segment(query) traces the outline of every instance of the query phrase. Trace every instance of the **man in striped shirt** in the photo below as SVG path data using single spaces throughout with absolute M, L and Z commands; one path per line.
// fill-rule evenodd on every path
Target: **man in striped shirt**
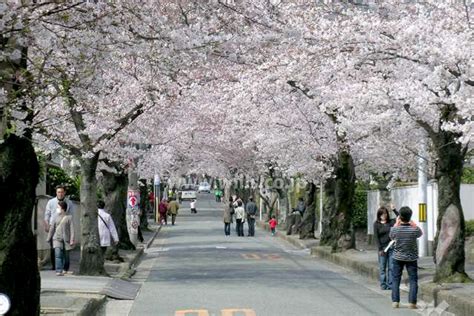
M 399 308 L 400 296 L 400 284 L 403 268 L 406 266 L 409 278 L 409 308 L 416 309 L 418 285 L 418 268 L 417 264 L 418 254 L 417 238 L 422 236 L 422 231 L 412 220 L 411 222 L 412 210 L 408 207 L 402 207 L 399 211 L 400 214 L 390 232 L 390 238 L 395 241 L 393 260 L 392 304 L 394 308 Z

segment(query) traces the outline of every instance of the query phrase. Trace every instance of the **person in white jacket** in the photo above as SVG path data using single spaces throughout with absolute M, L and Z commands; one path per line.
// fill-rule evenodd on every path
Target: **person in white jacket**
M 236 228 L 238 236 L 244 236 L 244 230 L 243 230 L 245 219 L 245 210 L 243 207 L 243 203 L 241 200 L 237 200 L 237 206 L 235 209 L 236 225 L 237 227 Z
M 98 201 L 97 205 L 98 207 L 98 225 L 100 241 L 101 250 L 104 255 L 107 248 L 113 244 L 116 245 L 119 241 L 118 234 L 111 215 L 106 212 L 104 208 L 106 204 L 102 201 Z

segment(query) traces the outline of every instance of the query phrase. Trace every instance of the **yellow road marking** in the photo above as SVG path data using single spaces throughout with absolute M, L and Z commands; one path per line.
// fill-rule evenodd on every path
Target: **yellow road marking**
M 242 256 L 244 259 L 251 260 L 260 260 L 261 258 L 258 254 L 252 253 L 248 253 L 246 254 L 242 254 Z
M 221 310 L 221 316 L 233 316 L 235 312 L 236 313 L 244 313 L 245 316 L 256 316 L 256 314 L 254 310 L 250 309 L 225 309 Z
M 278 254 L 269 254 L 265 255 L 266 258 L 270 260 L 276 260 L 281 259 L 281 256 Z
M 240 255 L 245 259 L 250 260 L 260 260 L 264 259 L 271 260 L 277 260 L 281 259 L 281 256 L 278 254 L 264 254 L 260 255 L 255 253 L 245 253 Z

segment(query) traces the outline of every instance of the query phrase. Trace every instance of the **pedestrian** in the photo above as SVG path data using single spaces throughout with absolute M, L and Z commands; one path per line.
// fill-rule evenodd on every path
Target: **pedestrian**
M 97 203 L 98 211 L 98 224 L 100 244 L 103 256 L 105 254 L 106 250 L 109 246 L 118 244 L 119 240 L 116 228 L 113 220 L 110 214 L 105 211 L 105 205 L 104 201 L 99 200 Z
M 139 242 L 143 243 L 144 241 L 144 239 L 141 228 L 140 221 L 142 214 L 143 214 L 141 208 L 140 211 L 138 213 L 139 222 L 137 223 L 139 223 L 137 227 L 137 238 Z
M 229 198 L 229 202 L 226 205 L 224 209 L 224 213 L 223 217 L 224 227 L 225 236 L 230 236 L 231 227 L 233 211 L 233 202 L 232 198 Z
M 298 213 L 300 213 L 302 217 L 303 216 L 306 209 L 306 206 L 303 198 L 301 196 L 298 200 L 297 207 L 296 205 L 296 210 L 300 212 Z
M 277 221 L 275 215 L 272 215 L 271 220 L 270 218 L 269 224 L 272 235 L 273 236 L 275 236 L 276 232 Z
M 159 204 L 158 208 L 159 216 L 159 220 L 160 224 L 163 224 L 167 225 L 167 213 L 168 207 L 166 198 L 163 198 Z
M 46 206 L 44 216 L 44 229 L 46 233 L 49 233 L 51 227 L 56 220 L 57 216 L 57 212 L 56 211 L 58 207 L 58 202 L 63 201 L 67 203 L 67 209 L 66 213 L 72 216 L 73 214 L 73 205 L 71 201 L 65 197 L 66 193 L 65 187 L 61 185 L 57 185 L 55 189 L 56 193 L 56 197 L 49 200 Z M 56 270 L 55 265 L 55 250 L 53 245 L 53 241 L 51 238 L 50 243 L 50 257 L 52 268 L 52 270 Z
M 73 274 L 69 269 L 70 265 L 69 252 L 74 247 L 74 229 L 72 216 L 67 213 L 67 203 L 64 201 L 58 201 L 57 204 L 56 215 L 55 220 L 50 227 L 48 234 L 47 241 L 51 243 L 52 242 L 55 254 L 55 270 L 57 276 L 62 276 L 65 274 Z
M 243 237 L 244 235 L 244 230 L 243 228 L 245 220 L 245 211 L 243 206 L 243 202 L 241 200 L 237 200 L 237 207 L 235 208 L 236 224 L 237 227 L 236 228 L 238 236 Z
M 190 202 L 190 206 L 191 212 L 192 213 L 196 214 L 197 213 L 196 206 L 196 199 L 194 199 Z
M 175 225 L 176 217 L 178 213 L 179 207 L 179 205 L 175 197 L 171 198 L 169 204 L 168 202 L 167 211 L 170 216 L 171 214 L 172 225 Z
M 256 205 L 253 200 L 253 197 L 249 197 L 249 199 L 245 207 L 247 216 L 248 234 L 248 236 L 255 236 L 255 225 L 256 215 L 258 210 Z
M 418 253 L 417 238 L 421 237 L 423 233 L 421 229 L 411 220 L 412 210 L 407 206 L 400 208 L 397 219 L 389 234 L 390 238 L 395 241 L 393 257 L 393 270 L 392 293 L 392 305 L 395 309 L 399 307 L 400 299 L 400 284 L 403 268 L 406 267 L 409 278 L 409 295 L 408 300 L 410 309 L 417 309 L 418 275 L 418 264 L 417 266 Z
M 223 194 L 222 190 L 220 190 L 219 188 L 215 190 L 216 203 L 217 202 L 221 202 L 222 200 L 222 194 Z
M 391 227 L 393 227 L 396 220 L 395 218 L 391 219 L 388 210 L 384 205 L 377 210 L 377 218 L 373 225 L 374 227 L 374 238 L 378 251 L 379 275 L 380 286 L 382 290 L 391 290 L 393 275 L 393 248 L 389 248 L 387 252 L 384 251 L 388 245 L 390 241 L 389 235 Z M 398 212 L 392 207 L 391 207 L 394 213 L 398 216 Z

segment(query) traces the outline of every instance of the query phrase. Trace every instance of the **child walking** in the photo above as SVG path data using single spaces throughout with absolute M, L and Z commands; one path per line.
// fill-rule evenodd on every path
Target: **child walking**
M 70 274 L 69 267 L 70 264 L 69 259 L 69 251 L 74 247 L 74 230 L 72 216 L 66 213 L 67 207 L 67 203 L 63 201 L 59 201 L 56 211 L 58 215 L 49 232 L 47 242 L 53 241 L 53 246 L 55 253 L 55 258 L 56 276 L 62 276 L 65 274 Z
M 190 203 L 191 214 L 192 213 L 197 213 L 196 206 L 196 201 L 194 198 Z
M 270 220 L 269 223 L 272 235 L 273 236 L 275 236 L 276 231 L 277 221 L 275 215 L 273 215 Z

